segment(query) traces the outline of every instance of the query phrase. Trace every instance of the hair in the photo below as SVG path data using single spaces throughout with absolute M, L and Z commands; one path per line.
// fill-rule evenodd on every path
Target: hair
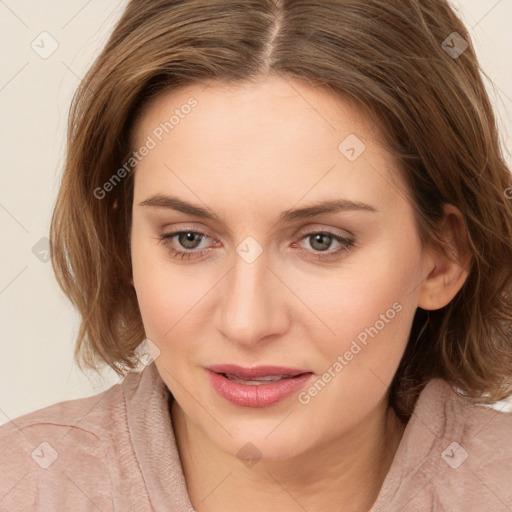
M 484 404 L 504 400 L 512 394 L 512 204 L 512 176 L 503 157 L 496 121 L 469 33 L 446 0 L 130 0 L 103 49 L 75 92 L 70 110 L 66 160 L 50 228 L 52 264 L 60 287 L 81 315 L 74 356 L 80 368 L 108 364 L 119 376 L 137 366 L 136 350 L 145 336 L 135 290 L 131 283 L 130 234 L 133 194 L 133 171 L 99 199 L 97 192 L 133 154 L 133 133 L 139 117 L 150 100 L 165 92 L 196 83 L 249 84 L 271 75 L 296 80 L 331 91 L 343 99 L 355 102 L 380 126 L 390 152 L 398 159 L 400 176 L 410 198 L 421 243 L 448 251 L 441 235 L 440 221 L 445 203 L 455 205 L 464 216 L 464 232 L 456 243 L 471 254 L 466 282 L 448 305 L 436 311 L 416 310 L 406 349 L 390 387 L 390 403 L 402 419 L 410 417 L 418 394 L 430 378 L 441 377 L 464 394 Z M 450 55 L 444 41 L 453 48 L 455 36 L 469 46 L 459 55 Z

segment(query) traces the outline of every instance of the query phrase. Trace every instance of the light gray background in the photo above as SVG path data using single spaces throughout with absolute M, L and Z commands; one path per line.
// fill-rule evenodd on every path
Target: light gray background
M 27 0 L 0 0 L 1 47 L 0 94 L 1 119 L 0 216 L 2 239 L 0 243 L 0 424 L 25 413 L 64 400 L 82 397 L 101 392 L 120 379 L 111 371 L 104 371 L 104 380 L 82 374 L 73 362 L 73 346 L 78 327 L 78 316 L 56 284 L 50 262 L 44 262 L 44 238 L 48 236 L 49 222 L 63 164 L 67 115 L 73 92 L 105 42 L 127 1 L 77 0 L 36 2 Z M 489 90 L 498 114 L 502 139 L 510 164 L 512 104 L 512 0 L 457 0 L 453 1 L 469 28 L 481 62 L 490 79 Z M 44 60 L 30 46 L 44 30 L 59 43 L 57 50 Z

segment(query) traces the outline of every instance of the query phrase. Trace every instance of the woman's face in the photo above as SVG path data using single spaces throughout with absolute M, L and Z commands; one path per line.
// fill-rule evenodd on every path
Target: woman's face
M 136 128 L 140 160 L 136 167 L 131 238 L 133 280 L 147 337 L 159 348 L 156 367 L 186 416 L 221 450 L 234 455 L 249 442 L 268 460 L 291 457 L 330 442 L 356 429 L 385 405 L 388 388 L 404 351 L 418 301 L 418 288 L 426 273 L 426 263 L 414 222 L 413 209 L 402 193 L 395 160 L 382 148 L 375 124 L 355 107 L 321 89 L 291 80 L 272 78 L 254 85 L 194 85 L 164 94 L 147 107 Z M 229 364 L 248 369 L 264 366 L 279 366 L 254 374 L 231 368 L 210 367 Z M 264 375 L 279 377 L 279 381 L 262 384 Z M 234 381 L 221 374 L 233 372 L 242 378 Z M 304 374 L 290 379 L 284 374 Z

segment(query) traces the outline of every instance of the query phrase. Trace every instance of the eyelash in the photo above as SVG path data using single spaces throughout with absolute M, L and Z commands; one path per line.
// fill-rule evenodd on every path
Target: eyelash
M 177 235 L 190 233 L 200 235 L 203 237 L 209 238 L 208 236 L 200 232 L 189 230 L 180 230 L 166 234 L 160 235 L 160 242 L 165 245 L 173 258 L 188 259 L 197 259 L 204 255 L 209 250 L 205 249 L 199 251 L 191 250 L 177 250 L 171 247 L 171 240 Z M 355 241 L 353 240 L 342 237 L 330 231 L 311 231 L 309 232 L 303 233 L 300 240 L 302 240 L 314 235 L 327 235 L 342 244 L 339 248 L 334 251 L 326 253 L 322 252 L 318 254 L 314 254 L 309 256 L 313 259 L 321 260 L 329 258 L 333 259 L 345 252 L 350 251 L 355 245 Z M 300 249 L 301 251 L 311 253 L 311 251 L 304 249 Z

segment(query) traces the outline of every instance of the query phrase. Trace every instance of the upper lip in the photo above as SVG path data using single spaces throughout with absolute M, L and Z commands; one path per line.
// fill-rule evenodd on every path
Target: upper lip
M 304 369 L 293 368 L 278 366 L 260 366 L 248 368 L 232 364 L 218 364 L 207 367 L 207 369 L 216 373 L 232 374 L 242 378 L 253 378 L 271 376 L 285 376 L 283 375 L 295 376 L 306 373 L 311 373 L 311 371 Z

